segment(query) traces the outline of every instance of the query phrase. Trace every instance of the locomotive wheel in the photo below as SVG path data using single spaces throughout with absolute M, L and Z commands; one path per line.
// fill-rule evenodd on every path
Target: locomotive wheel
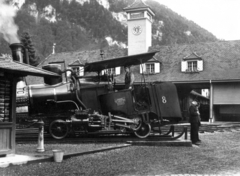
M 133 130 L 135 131 L 139 130 L 142 125 L 142 123 L 143 123 L 141 118 L 139 117 L 134 117 L 132 120 L 136 123 L 131 125 L 130 125 Z
M 139 129 L 133 133 L 139 138 L 144 138 L 148 137 L 151 131 L 151 127 L 150 124 L 146 123 L 142 123 Z
M 49 129 L 49 131 L 52 137 L 56 139 L 62 139 L 66 137 L 68 133 L 68 126 L 65 121 L 61 120 L 53 120 L 55 121 L 51 122 Z

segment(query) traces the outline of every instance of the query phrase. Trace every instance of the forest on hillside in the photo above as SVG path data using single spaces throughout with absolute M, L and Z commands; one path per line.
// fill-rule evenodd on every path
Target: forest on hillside
M 56 52 L 70 52 L 80 50 L 89 50 L 103 48 L 109 46 L 105 39 L 108 35 L 114 40 L 127 44 L 127 28 L 113 17 L 112 12 L 122 12 L 124 8 L 133 3 L 135 0 L 108 0 L 110 8 L 106 9 L 95 0 L 81 4 L 75 0 L 70 1 L 66 0 L 26 0 L 22 7 L 18 11 L 15 21 L 19 28 L 18 32 L 20 39 L 26 32 L 30 35 L 33 45 L 36 50 L 36 54 L 39 58 L 41 60 L 51 54 L 53 43 L 56 43 Z M 162 5 L 152 0 L 148 0 L 147 4 L 152 8 L 156 15 L 154 18 L 153 29 L 153 45 L 166 45 L 186 43 L 206 42 L 211 41 L 217 41 L 216 37 L 196 24 L 184 18 Z M 9 44 L 0 37 L 0 53 L 10 53 Z M 54 9 L 51 14 L 46 12 L 46 7 L 48 7 L 50 6 Z M 154 37 L 154 35 L 160 31 L 162 37 Z M 51 23 L 49 19 L 55 17 L 56 21 Z M 191 35 L 186 35 L 185 31 L 191 31 Z

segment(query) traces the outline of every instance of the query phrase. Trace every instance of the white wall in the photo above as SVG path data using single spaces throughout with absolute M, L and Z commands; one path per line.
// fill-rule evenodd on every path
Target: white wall
M 141 19 L 129 20 L 128 23 L 128 55 L 132 55 L 137 54 L 148 52 L 148 48 L 151 46 L 152 42 L 152 25 L 150 21 L 147 19 L 143 18 Z M 134 26 L 141 26 L 142 32 L 138 35 L 134 35 L 132 31 Z

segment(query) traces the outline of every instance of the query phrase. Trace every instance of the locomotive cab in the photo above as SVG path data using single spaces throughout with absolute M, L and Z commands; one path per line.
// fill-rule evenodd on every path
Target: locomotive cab
M 134 112 L 134 104 L 133 100 L 132 91 L 128 89 L 124 90 L 122 90 L 115 92 L 113 91 L 99 96 L 99 100 L 103 114 L 108 114 L 108 112 L 110 112 L 114 114 L 122 114 L 131 116 Z

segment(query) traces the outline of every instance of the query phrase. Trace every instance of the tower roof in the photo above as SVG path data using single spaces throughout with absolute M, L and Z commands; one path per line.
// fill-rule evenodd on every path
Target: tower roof
M 123 9 L 125 11 L 131 11 L 142 10 L 146 10 L 150 11 L 153 16 L 154 16 L 154 14 L 150 6 L 149 6 L 141 0 L 135 0 L 134 3 Z
M 135 2 L 127 7 L 123 9 L 126 10 L 127 10 L 139 8 L 151 8 L 149 6 L 145 4 L 142 0 L 135 0 Z

